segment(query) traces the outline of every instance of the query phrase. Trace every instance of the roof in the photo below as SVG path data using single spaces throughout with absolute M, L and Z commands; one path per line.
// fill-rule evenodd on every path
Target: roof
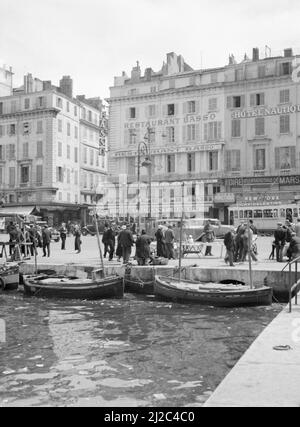
M 37 211 L 35 206 L 20 206 L 16 207 L 1 207 L 0 210 L 0 217 L 7 217 L 19 215 L 20 216 L 25 216 L 34 215 L 38 212 Z

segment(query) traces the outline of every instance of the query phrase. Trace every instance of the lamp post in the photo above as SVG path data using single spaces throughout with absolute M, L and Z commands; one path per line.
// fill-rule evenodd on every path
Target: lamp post
M 147 144 L 143 141 L 141 141 L 138 145 L 138 174 L 137 178 L 138 180 L 138 232 L 140 232 L 140 225 L 141 221 L 140 212 L 141 202 L 140 181 L 140 167 L 142 166 L 149 167 L 149 204 L 148 217 L 151 218 L 151 166 L 152 164 L 150 159 L 149 150 Z M 141 154 L 142 150 L 144 151 L 146 155 L 146 159 L 141 163 Z

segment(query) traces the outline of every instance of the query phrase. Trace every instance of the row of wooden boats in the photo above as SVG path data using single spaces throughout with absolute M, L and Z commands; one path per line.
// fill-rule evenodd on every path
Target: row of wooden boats
M 247 305 L 268 305 L 272 303 L 272 288 L 265 286 L 253 288 L 234 280 L 223 283 L 201 283 L 174 277 L 156 276 L 154 281 L 144 281 L 127 276 L 125 279 L 116 275 L 103 277 L 102 269 L 92 271 L 92 278 L 85 279 L 48 272 L 42 272 L 38 274 L 21 276 L 21 281 L 23 285 L 25 295 L 46 298 L 58 298 L 92 300 L 107 298 L 123 298 L 125 292 L 130 292 L 144 294 L 154 294 L 157 298 L 185 303 L 194 303 L 228 307 Z M 19 267 L 16 262 L 11 265 L 6 264 L 0 268 L 0 282 L 2 290 L 17 290 L 20 280 Z

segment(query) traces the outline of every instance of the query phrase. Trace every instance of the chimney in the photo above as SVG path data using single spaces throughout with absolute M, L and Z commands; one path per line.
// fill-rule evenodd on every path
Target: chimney
M 33 79 L 32 74 L 28 73 L 25 77 L 24 75 L 24 92 L 27 93 L 32 93 L 33 91 Z
M 150 81 L 152 76 L 153 71 L 152 68 L 146 68 L 145 71 L 145 77 L 146 81 Z
M 136 67 L 133 67 L 131 73 L 131 80 L 134 81 L 139 81 L 139 80 L 141 76 L 141 69 L 139 65 L 139 64 L 138 60 L 137 63 Z
M 253 56 L 252 60 L 254 61 L 258 61 L 259 59 L 259 48 L 253 48 Z
M 52 82 L 50 81 L 43 81 L 43 90 L 51 90 L 52 86 Z
M 291 57 L 293 56 L 293 52 L 292 48 L 286 48 L 288 49 L 284 49 L 284 57 Z
M 73 81 L 70 76 L 63 76 L 61 80 L 60 79 L 60 84 L 59 89 L 60 87 L 60 92 L 64 94 L 70 98 L 73 98 Z

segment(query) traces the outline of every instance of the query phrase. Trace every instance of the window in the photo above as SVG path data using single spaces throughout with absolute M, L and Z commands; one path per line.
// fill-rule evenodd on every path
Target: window
M 62 105 L 62 99 L 58 97 L 57 97 L 56 101 L 56 105 L 58 108 L 62 108 L 63 103 Z
M 57 167 L 57 182 L 63 182 L 63 168 L 61 167 Z
M 233 107 L 236 108 L 240 108 L 241 106 L 241 96 L 234 96 L 233 99 Z
M 90 173 L 90 189 L 93 189 L 94 185 L 94 182 L 93 175 L 94 174 Z
M 58 157 L 62 157 L 62 142 L 58 142 Z
M 70 169 L 67 169 L 67 183 L 70 184 Z
M 266 69 L 265 65 L 261 65 L 259 66 L 258 67 L 258 78 L 264 78 L 266 75 Z
M 24 143 L 23 144 L 23 158 L 25 158 L 25 159 L 29 157 L 29 147 L 28 142 Z
M 289 103 L 290 101 L 290 93 L 289 89 L 283 89 L 285 90 L 280 90 L 280 104 L 283 103 Z
M 4 107 L 3 109 L 4 105 L 3 102 L 0 102 L 0 115 L 3 115 Z
M 135 88 L 131 89 L 130 89 L 128 94 L 130 95 L 134 95 L 137 94 L 137 89 Z
M 60 119 L 58 119 L 58 132 L 62 132 L 62 120 Z
M 71 200 L 71 194 L 69 193 L 67 193 L 67 202 L 69 202 L 70 204 Z
M 190 172 L 194 172 L 195 170 L 195 153 L 188 153 L 187 156 L 187 171 Z
M 75 126 L 74 131 L 74 135 L 75 139 L 78 139 L 78 128 L 79 127 Z
M 15 167 L 9 167 L 9 187 L 15 187 Z
M 88 111 L 88 119 L 91 123 L 92 121 L 92 112 L 90 111 Z
M 265 119 L 262 117 L 260 117 L 255 119 L 255 135 L 257 136 L 261 136 L 265 135 Z
M 96 167 L 99 167 L 99 153 L 97 153 L 96 156 Z
M 37 141 L 37 157 L 42 157 L 43 155 L 43 142 L 41 141 Z
M 235 80 L 238 81 L 242 80 L 243 78 L 244 72 L 243 74 L 243 69 L 236 69 L 235 72 Z
M 0 145 L 0 160 L 4 160 L 4 146 L 2 145 Z
M 16 134 L 16 125 L 14 124 L 10 124 L 9 127 L 9 135 L 11 136 Z
M 39 134 L 43 133 L 43 121 L 38 121 L 37 124 L 37 134 Z
M 11 113 L 15 113 L 17 110 L 17 104 L 16 100 L 12 100 L 14 101 L 11 101 Z
M 241 167 L 240 160 L 240 150 L 228 150 L 227 152 L 226 150 L 226 155 L 225 159 L 226 163 L 226 170 L 229 171 L 240 171 Z
M 67 123 L 67 136 L 71 136 L 71 128 L 70 123 Z
M 23 123 L 23 135 L 28 135 L 30 131 L 30 126 L 28 122 L 24 122 L 26 123 Z
M 175 142 L 175 127 L 171 126 L 166 128 L 167 132 L 167 139 L 169 143 L 171 143 Z
M 210 98 L 208 103 L 208 107 L 209 111 L 216 111 L 217 109 L 217 98 Z
M 62 199 L 62 192 L 59 192 L 58 195 L 59 201 L 63 200 Z
M 24 184 L 28 183 L 29 181 L 29 166 L 21 166 L 21 183 Z
M 87 149 L 88 148 L 84 147 L 84 164 L 87 164 Z
M 196 102 L 194 101 L 188 101 L 187 104 L 187 110 L 188 114 L 192 114 L 196 113 Z
M 227 99 L 227 108 L 243 108 L 245 104 L 245 95 L 241 95 L 239 96 L 228 96 Z
M 190 141 L 195 141 L 196 139 L 196 125 L 194 124 L 189 124 L 191 125 L 187 125 L 187 140 Z
M 74 116 L 77 116 L 77 106 L 74 106 Z
M 290 116 L 288 115 L 283 115 L 281 116 L 280 117 L 280 134 L 285 134 L 290 132 Z
M 9 147 L 9 160 L 14 160 L 15 158 L 15 145 L 13 144 L 9 144 L 8 149 Z
M 78 171 L 75 171 L 74 176 L 74 184 L 77 185 L 78 185 Z
M 82 108 L 82 117 L 85 121 L 86 117 L 86 109 L 84 108 Z
M 74 150 L 74 162 L 77 163 L 78 163 L 78 147 L 75 147 Z
M 3 183 L 3 169 L 4 168 L 0 167 L 0 185 L 4 184 Z
M 289 146 L 285 147 L 276 147 L 275 150 L 275 168 L 278 169 L 286 169 L 295 168 L 296 166 L 296 147 L 294 146 Z
M 135 176 L 136 172 L 136 166 L 135 157 L 129 157 L 127 161 L 127 174 L 131 176 Z
M 291 62 L 285 62 L 280 64 L 280 75 L 287 75 L 291 74 Z
M 38 109 L 39 107 L 43 107 L 44 105 L 44 97 L 38 97 L 37 100 L 37 105 Z
M 266 153 L 264 148 L 257 148 L 259 149 L 255 149 L 255 159 L 254 169 L 257 170 L 265 170 L 266 168 Z
M 94 164 L 94 150 L 92 149 L 90 149 L 90 165 L 93 166 Z
M 70 145 L 67 145 L 67 159 L 70 159 Z
M 66 107 L 68 113 L 70 110 L 70 105 L 68 101 L 67 102 Z
M 87 173 L 84 173 L 84 177 L 83 175 L 84 181 L 84 188 L 87 188 Z
M 232 137 L 241 137 L 241 120 L 239 119 L 233 119 L 232 122 Z
M 24 109 L 29 109 L 30 107 L 30 98 L 25 98 L 24 101 Z
M 255 94 L 251 94 L 250 97 L 250 106 L 257 106 L 264 105 L 265 103 L 265 94 L 263 93 L 257 93 Z
M 0 125 L 0 137 L 4 136 L 4 126 Z
M 167 171 L 168 173 L 172 173 L 175 172 L 175 154 L 170 154 L 172 155 L 167 155 Z
M 129 118 L 133 119 L 136 118 L 136 109 L 135 107 L 131 107 L 129 110 Z
M 205 141 L 218 140 L 222 138 L 222 122 L 210 122 L 204 124 L 204 139 Z
M 212 75 L 211 73 L 211 83 L 213 84 L 218 82 L 218 75 L 217 73 L 213 73 Z
M 152 86 L 150 89 L 150 92 L 153 93 L 157 91 L 157 90 L 156 86 Z
M 42 185 L 43 179 L 43 166 L 41 165 L 37 165 L 36 168 L 36 184 L 38 185 Z
M 209 171 L 214 171 L 218 170 L 218 152 L 216 151 L 215 151 L 207 153 L 209 154 Z
M 155 117 L 156 113 L 156 106 L 154 105 L 149 105 L 148 108 L 148 116 L 151 117 Z
M 167 107 L 167 115 L 170 116 L 174 116 L 175 114 L 175 104 L 168 104 Z

